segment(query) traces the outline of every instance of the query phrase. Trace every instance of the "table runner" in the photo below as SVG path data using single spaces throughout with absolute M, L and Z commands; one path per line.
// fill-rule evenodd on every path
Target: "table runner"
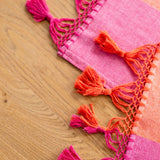
M 106 81 L 105 87 L 110 89 L 129 82 L 133 82 L 137 79 L 137 75 L 135 75 L 130 67 L 125 63 L 124 59 L 113 54 L 106 53 L 103 51 L 95 44 L 94 39 L 98 34 L 99 30 L 106 30 L 120 47 L 122 49 L 125 51 L 130 51 L 138 47 L 149 43 L 154 44 L 159 42 L 160 32 L 159 33 L 160 23 L 160 19 L 159 21 L 160 13 L 148 5 L 139 0 L 129 1 L 131 0 L 119 0 L 121 1 L 113 0 L 94 0 L 90 1 L 80 0 L 76 0 L 76 6 L 78 14 L 78 19 L 69 19 L 65 18 L 59 19 L 55 18 L 50 14 L 47 6 L 44 0 L 29 0 L 26 5 L 28 10 L 33 14 L 35 20 L 40 21 L 47 19 L 50 23 L 50 32 L 53 40 L 57 45 L 59 50 L 58 54 L 77 67 L 82 70 L 83 70 L 89 65 L 94 68 L 99 75 Z M 118 157 L 118 159 L 126 157 L 123 155 Z M 121 135 L 119 131 L 117 135 Z M 123 134 L 122 137 L 126 137 Z M 151 63 L 153 60 L 151 58 Z M 144 92 L 142 90 L 141 94 Z

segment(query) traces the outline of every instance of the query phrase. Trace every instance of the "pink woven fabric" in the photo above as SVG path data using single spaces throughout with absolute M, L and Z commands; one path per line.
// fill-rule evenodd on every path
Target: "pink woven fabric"
M 132 148 L 132 149 L 127 151 L 126 156 L 127 156 L 126 160 L 160 160 L 160 144 L 149 140 L 139 136 L 133 134 L 130 138 L 132 139 L 132 142 L 130 142 L 128 147 Z
M 129 51 L 142 45 L 149 43 L 153 44 L 159 42 L 160 32 L 160 12 L 152 8 L 143 2 L 139 0 L 130 1 L 130 0 L 108 0 L 103 6 L 98 13 L 92 12 L 94 20 L 89 19 L 88 22 L 90 24 L 87 29 L 85 29 L 77 39 L 77 36 L 73 37 L 74 42 L 68 41 L 69 48 L 67 49 L 62 47 L 63 52 L 59 52 L 59 56 L 60 55 L 83 71 L 85 67 L 89 65 L 93 67 L 107 82 L 106 87 L 113 87 L 129 82 L 133 81 L 137 78 L 135 76 L 127 65 L 122 58 L 112 54 L 108 54 L 104 52 L 95 44 L 94 39 L 98 35 L 100 30 L 106 30 L 121 48 L 126 51 Z M 76 32 L 80 33 L 81 31 L 80 29 Z

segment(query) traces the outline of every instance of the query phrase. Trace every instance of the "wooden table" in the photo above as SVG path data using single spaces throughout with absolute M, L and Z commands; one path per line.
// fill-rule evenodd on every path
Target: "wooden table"
M 84 97 L 77 93 L 74 88 L 74 81 L 81 72 L 73 66 L 63 59 L 57 56 L 57 48 L 53 43 L 48 31 L 49 29 L 49 24 L 46 20 L 40 23 L 35 22 L 32 17 L 25 8 L 26 0 L 0 0 L 0 97 L 0 160 L 56 160 L 58 156 L 65 147 L 73 146 L 82 159 L 89 160 L 95 160 L 114 155 L 114 153 L 108 149 L 105 143 L 104 135 L 100 134 L 96 134 L 90 135 L 86 133 L 81 129 L 74 129 L 69 127 L 69 124 L 71 116 L 76 113 L 79 106 L 85 104 L 94 103 L 96 116 L 99 118 L 100 124 L 106 126 L 110 119 L 121 114 L 112 104 L 111 99 L 105 96 L 93 97 Z M 47 0 L 51 12 L 54 16 L 59 18 L 64 17 L 68 17 L 73 18 L 77 16 L 76 14 L 74 0 Z

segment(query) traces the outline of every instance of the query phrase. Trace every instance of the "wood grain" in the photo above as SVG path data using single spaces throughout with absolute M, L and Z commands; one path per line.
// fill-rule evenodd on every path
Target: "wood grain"
M 107 148 L 104 139 L 104 135 L 98 134 L 89 135 L 80 129 L 73 129 L 69 127 L 70 118 L 72 114 L 75 114 L 79 106 L 85 104 L 94 103 L 96 113 L 101 125 L 106 125 L 110 119 L 121 114 L 112 104 L 111 99 L 105 96 L 93 97 L 84 97 L 75 92 L 74 85 L 75 80 L 81 72 L 73 66 L 63 59 L 57 56 L 57 48 L 53 43 L 48 31 L 49 29 L 49 23 L 46 21 L 39 23 L 35 22 L 30 14 L 26 11 L 25 6 L 26 0 L 0 0 L 0 84 L 0 160 L 56 160 L 58 156 L 65 147 L 73 146 L 82 159 L 89 160 L 95 160 L 114 155 L 114 153 Z M 51 12 L 54 16 L 59 18 L 64 17 L 68 17 L 73 18 L 77 16 L 76 14 L 74 0 L 47 0 Z

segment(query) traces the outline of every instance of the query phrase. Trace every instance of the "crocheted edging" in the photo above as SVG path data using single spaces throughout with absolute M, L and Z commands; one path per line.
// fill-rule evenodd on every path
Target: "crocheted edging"
M 139 113 L 137 113 L 138 120 L 136 121 L 134 121 L 134 127 L 132 128 L 133 134 L 136 134 L 138 129 L 139 121 L 141 118 L 142 120 L 144 110 L 148 108 L 146 108 L 148 98 L 146 99 L 141 99 L 141 100 L 144 105 L 145 106 L 139 106 L 138 111 L 139 109 Z M 126 154 L 127 156 L 125 160 L 129 160 L 130 158 L 130 153 L 133 148 L 134 148 L 135 142 L 136 144 L 135 136 L 134 136 L 131 134 L 129 138 L 128 144 L 128 148 L 129 146 L 130 150 L 127 150 Z M 160 60 L 156 60 L 157 61 L 153 61 L 154 67 L 153 66 L 150 70 L 153 74 L 154 75 L 149 75 L 148 78 L 150 81 L 151 82 L 155 81 L 154 80 L 154 79 L 156 72 L 157 67 L 156 69 L 156 67 L 160 64 Z M 149 89 L 148 91 L 144 91 L 143 93 L 145 97 L 149 97 L 149 91 L 150 91 L 152 87 L 152 83 L 146 83 L 145 86 Z M 160 59 L 160 52 L 158 53 L 156 54 L 158 55 L 156 55 L 158 59 Z M 129 153 L 127 153 L 128 151 Z
M 88 28 L 88 27 L 92 22 L 94 18 L 94 17 L 100 10 L 102 6 L 103 8 L 103 5 L 107 0 L 97 0 L 95 1 L 96 5 L 94 9 L 93 7 L 90 13 L 90 15 L 87 15 L 86 19 L 83 24 L 79 27 L 78 27 L 76 31 L 68 41 L 60 48 L 59 47 L 58 55 L 62 56 L 63 58 L 63 56 L 68 48 L 69 48 L 70 44 L 71 46 L 83 32 L 84 30 Z M 99 3 L 97 2 L 99 1 Z
M 154 75 L 149 75 L 148 78 L 149 79 L 151 83 L 146 83 L 145 86 L 146 87 L 150 90 L 147 91 L 144 91 L 143 93 L 144 97 L 149 97 L 149 91 L 150 91 L 152 86 L 152 82 L 154 81 L 156 70 L 157 68 L 156 67 L 160 64 L 160 60 L 155 60 L 157 61 L 153 61 L 154 67 L 153 66 L 150 70 L 153 74 Z M 133 133 L 136 133 L 138 128 L 139 121 L 143 116 L 143 111 L 148 108 L 146 108 L 148 98 L 146 99 L 141 98 L 143 99 L 141 99 L 142 103 L 146 106 L 139 106 L 138 110 L 141 111 L 136 115 L 138 119 L 138 120 L 134 122 L 134 126 L 132 130 L 133 130 Z M 157 53 L 157 58 L 159 59 L 160 57 L 160 53 Z

